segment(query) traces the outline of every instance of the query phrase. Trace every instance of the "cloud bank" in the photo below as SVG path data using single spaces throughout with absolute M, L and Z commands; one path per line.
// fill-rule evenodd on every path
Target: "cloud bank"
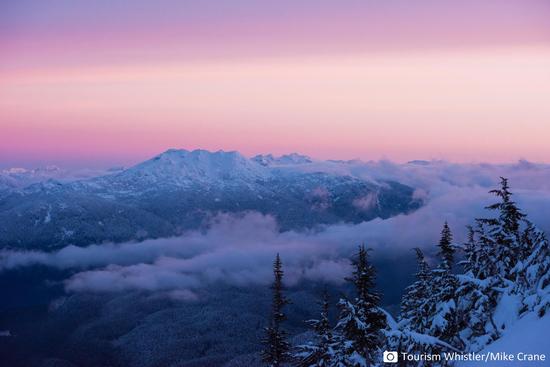
M 497 185 L 499 176 L 509 177 L 517 201 L 535 223 L 547 231 L 550 205 L 550 167 L 521 161 L 514 165 L 459 165 L 442 162 L 417 162 L 413 164 L 399 165 L 389 162 L 347 163 L 317 163 L 300 169 L 314 169 L 351 175 L 379 182 L 394 180 L 416 187 L 415 196 L 424 200 L 426 204 L 414 213 L 398 216 L 385 220 L 378 219 L 358 224 L 343 224 L 328 226 L 321 230 L 304 232 L 287 231 L 281 233 L 274 218 L 254 212 L 239 216 L 218 215 L 207 232 L 190 232 L 180 237 L 150 240 L 137 243 L 105 244 L 85 247 L 69 246 L 52 253 L 33 251 L 0 251 L 0 271 L 38 264 L 63 269 L 71 269 L 75 272 L 65 283 L 66 290 L 74 292 L 114 292 L 130 290 L 158 291 L 167 292 L 177 299 L 191 300 L 196 297 L 195 291 L 219 283 L 240 286 L 269 283 L 271 279 L 271 264 L 276 253 L 280 253 L 284 261 L 287 283 L 291 285 L 303 280 L 340 283 L 350 271 L 349 258 L 361 242 L 373 249 L 373 256 L 396 257 L 405 256 L 412 247 L 433 248 L 438 238 L 442 224 L 446 219 L 453 229 L 457 243 L 464 239 L 466 225 L 472 223 L 474 217 L 491 215 L 483 207 L 495 200 L 487 191 Z M 372 205 L 371 198 L 366 198 L 357 205 Z

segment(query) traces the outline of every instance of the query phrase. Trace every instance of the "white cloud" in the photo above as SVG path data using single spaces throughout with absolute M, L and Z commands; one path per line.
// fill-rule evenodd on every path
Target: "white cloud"
M 94 245 L 86 247 L 68 246 L 54 253 L 6 251 L 0 252 L 0 269 L 9 269 L 36 264 L 41 264 L 63 269 L 73 269 L 77 272 L 65 282 L 67 291 L 123 291 L 133 289 L 164 292 L 171 298 L 193 300 L 197 290 L 214 283 L 222 283 L 240 286 L 251 284 L 266 284 L 271 281 L 271 264 L 276 253 L 280 253 L 283 259 L 288 283 L 293 284 L 303 279 L 339 283 L 349 272 L 349 258 L 355 251 L 358 244 L 363 243 L 374 249 L 373 256 L 401 253 L 407 248 L 432 246 L 437 242 L 442 223 L 449 220 L 457 241 L 464 240 L 465 228 L 477 216 L 491 215 L 483 207 L 495 199 L 487 191 L 496 186 L 500 175 L 509 177 L 516 199 L 534 222 L 547 230 L 550 204 L 550 167 L 522 162 L 516 165 L 499 166 L 489 165 L 459 165 L 437 162 L 426 165 L 398 165 L 388 162 L 346 165 L 348 173 L 372 180 L 392 179 L 413 185 L 416 189 L 416 195 L 425 199 L 425 206 L 408 215 L 400 215 L 386 220 L 376 219 L 366 223 L 332 225 L 318 231 L 294 232 L 279 232 L 276 221 L 271 217 L 252 212 L 243 216 L 221 215 L 214 218 L 210 229 L 206 232 L 192 231 L 180 237 L 151 240 L 135 243 Z M 332 169 L 330 163 L 316 168 Z

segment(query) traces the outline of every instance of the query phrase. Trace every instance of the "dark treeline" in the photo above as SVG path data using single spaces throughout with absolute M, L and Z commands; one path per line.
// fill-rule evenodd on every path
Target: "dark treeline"
M 477 352 L 501 337 L 510 323 L 532 312 L 542 318 L 550 307 L 550 247 L 545 234 L 533 225 L 512 199 L 507 179 L 501 178 L 500 188 L 490 191 L 499 200 L 486 208 L 497 215 L 475 219 L 474 225 L 468 228 L 468 238 L 465 244 L 455 244 L 449 224 L 444 223 L 437 249 L 437 263 L 431 267 L 420 248 L 415 249 L 417 268 L 414 282 L 407 287 L 402 298 L 400 312 L 396 319 L 380 307 L 380 296 L 375 290 L 376 272 L 369 259 L 369 251 L 363 244 L 353 259 L 353 273 L 347 280 L 353 285 L 354 296 L 343 297 L 337 302 L 338 318 L 333 324 L 329 318 L 330 302 L 326 291 L 320 303 L 320 315 L 318 319 L 307 321 L 314 336 L 307 344 L 292 347 L 284 330 L 284 307 L 290 302 L 284 295 L 282 262 L 278 254 L 274 264 L 273 305 L 263 344 L 262 360 L 269 366 L 369 367 L 381 365 L 387 351 L 397 351 L 399 355 L 438 354 L 451 351 L 464 352 Z M 444 361 L 409 361 L 401 359 L 398 366 L 446 366 Z

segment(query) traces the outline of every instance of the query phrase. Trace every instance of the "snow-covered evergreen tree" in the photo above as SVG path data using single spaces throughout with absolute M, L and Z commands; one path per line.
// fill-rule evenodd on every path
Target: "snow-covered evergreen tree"
M 432 271 L 432 278 L 431 293 L 429 301 L 432 308 L 427 333 L 456 347 L 460 348 L 464 345 L 459 335 L 459 321 L 457 306 L 457 292 L 458 284 L 456 276 L 452 271 L 454 263 L 455 248 L 452 242 L 452 233 L 446 221 L 441 232 L 441 237 L 438 245 L 439 249 L 438 254 L 441 263 Z
M 397 322 L 386 312 L 378 307 L 380 298 L 374 291 L 375 272 L 368 260 L 368 254 L 364 246 L 360 246 L 357 258 L 353 263 L 354 269 L 350 282 L 354 285 L 356 297 L 352 299 L 341 299 L 339 303 L 340 311 L 339 319 L 334 329 L 330 330 L 325 307 L 320 319 L 312 322 L 318 341 L 302 349 L 302 366 L 360 367 L 380 365 L 382 348 L 415 354 L 420 353 L 440 353 L 446 351 L 477 352 L 503 336 L 512 324 L 523 317 L 537 315 L 544 318 L 550 308 L 550 244 L 544 233 L 535 227 L 512 200 L 508 182 L 505 178 L 501 178 L 501 188 L 492 191 L 500 200 L 486 208 L 498 212 L 496 217 L 475 219 L 475 227 L 468 227 L 468 240 L 462 247 L 453 244 L 452 234 L 447 222 L 443 227 L 438 247 L 439 264 L 431 270 L 421 250 L 416 249 L 418 269 L 413 284 L 407 287 L 401 303 L 401 312 Z M 458 274 L 453 272 L 457 248 L 463 249 L 462 272 Z M 400 361 L 401 366 L 444 366 L 445 362 L 437 363 Z
M 512 194 L 509 189 L 508 179 L 501 177 L 500 188 L 489 191 L 498 197 L 501 201 L 487 206 L 487 209 L 499 212 L 497 218 L 483 218 L 479 220 L 488 225 L 489 230 L 489 234 L 497 245 L 492 248 L 496 266 L 499 275 L 505 278 L 513 281 L 513 276 L 512 269 L 520 258 L 523 251 L 522 248 L 520 227 L 525 216 L 511 198 Z
M 321 305 L 320 319 L 309 320 L 308 323 L 315 333 L 315 339 L 309 343 L 298 347 L 294 356 L 297 366 L 304 367 L 323 367 L 338 366 L 335 357 L 335 349 L 338 345 L 338 339 L 334 335 L 329 319 L 329 298 L 328 293 L 325 289 Z
M 335 329 L 340 338 L 336 352 L 339 364 L 353 367 L 377 365 L 381 352 L 381 348 L 384 342 L 382 331 L 386 325 L 386 314 L 379 308 L 380 296 L 375 291 L 375 270 L 368 260 L 368 252 L 364 246 L 360 246 L 356 258 L 353 262 L 354 269 L 351 277 L 347 279 L 354 285 L 356 296 L 353 300 L 341 299 L 339 303 L 340 315 Z
M 461 336 L 468 341 L 468 349 L 475 351 L 499 338 L 502 330 L 506 329 L 508 323 L 528 312 L 535 312 L 542 317 L 550 306 L 550 248 L 545 235 L 526 219 L 526 215 L 521 211 L 513 200 L 507 179 L 501 177 L 500 188 L 489 191 L 499 198 L 498 202 L 488 206 L 487 209 L 498 212 L 496 217 L 476 219 L 477 227 L 471 234 L 465 249 L 466 258 L 464 262 L 465 273 L 458 276 L 460 283 L 458 291 L 459 299 L 458 308 L 463 320 Z
M 477 246 L 475 238 L 475 231 L 472 226 L 468 225 L 467 228 L 468 233 L 466 242 L 463 247 L 464 256 L 464 260 L 460 262 L 460 264 L 464 273 L 473 272 L 478 268 L 478 257 Z
M 441 263 L 439 267 L 442 269 L 450 272 L 452 270 L 454 262 L 455 249 L 452 242 L 452 233 L 449 226 L 447 221 L 445 221 L 443 228 L 441 232 L 441 237 L 438 245 L 439 249 L 438 255 L 441 259 Z
M 540 317 L 544 316 L 550 307 L 550 246 L 548 240 L 543 232 L 539 230 L 530 222 L 526 220 L 526 227 L 522 235 L 521 257 L 512 270 L 515 281 L 515 292 L 523 295 L 522 307 L 520 313 L 532 311 L 536 311 Z
M 468 226 L 468 240 L 464 246 L 465 258 L 462 262 L 464 273 L 457 275 L 457 311 L 458 317 L 461 321 L 459 326 L 461 339 L 465 342 L 464 349 L 468 351 L 478 351 L 485 345 L 491 342 L 499 337 L 499 332 L 493 320 L 492 315 L 497 304 L 499 294 L 494 288 L 500 284 L 499 278 L 495 277 L 496 269 L 490 250 L 495 245 L 485 232 L 483 223 L 478 221 L 477 229 Z
M 273 294 L 272 309 L 270 317 L 270 324 L 265 330 L 265 336 L 262 341 L 264 348 L 261 353 L 262 361 L 271 367 L 278 367 L 290 360 L 290 352 L 289 354 L 290 345 L 287 339 L 288 334 L 281 326 L 282 322 L 286 320 L 286 316 L 283 312 L 284 306 L 290 303 L 283 293 L 284 288 L 282 281 L 284 273 L 282 269 L 282 262 L 278 253 L 273 265 L 274 277 L 274 281 L 271 287 Z
M 407 328 L 419 333 L 424 333 L 428 330 L 431 305 L 429 303 L 431 291 L 431 282 L 432 274 L 429 266 L 425 259 L 423 252 L 419 248 L 415 248 L 418 269 L 415 275 L 415 282 L 406 288 L 404 296 L 402 298 L 401 305 L 400 322 L 405 323 Z
M 400 316 L 396 327 L 386 333 L 387 339 L 387 349 L 411 354 L 424 353 L 436 353 L 441 350 L 440 345 L 425 342 L 428 340 L 425 336 L 429 329 L 431 323 L 432 313 L 434 309 L 431 303 L 432 285 L 432 272 L 421 250 L 416 248 L 417 271 L 414 283 L 407 287 L 401 301 Z M 401 366 L 415 365 L 401 360 Z

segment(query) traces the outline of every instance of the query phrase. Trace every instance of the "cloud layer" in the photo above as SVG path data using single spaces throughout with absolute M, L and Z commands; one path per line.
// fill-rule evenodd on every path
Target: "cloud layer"
M 377 181 L 392 179 L 417 187 L 415 195 L 425 200 L 426 205 L 412 214 L 398 216 L 385 220 L 378 219 L 360 224 L 342 224 L 330 226 L 318 231 L 300 232 L 280 232 L 276 222 L 272 217 L 252 212 L 242 216 L 218 215 L 207 232 L 190 232 L 180 237 L 150 240 L 134 243 L 91 245 L 87 247 L 68 246 L 54 253 L 10 251 L 0 252 L 0 271 L 38 264 L 74 271 L 74 275 L 65 281 L 67 291 L 91 291 L 110 292 L 130 290 L 163 291 L 178 299 L 193 300 L 197 290 L 218 283 L 240 286 L 255 284 L 267 284 L 271 279 L 271 264 L 276 253 L 280 253 L 285 264 L 286 281 L 291 285 L 303 280 L 340 283 L 350 271 L 349 259 L 358 244 L 363 243 L 374 249 L 373 256 L 396 257 L 406 255 L 406 250 L 417 246 L 429 248 L 436 244 L 443 221 L 448 220 L 459 243 L 464 239 L 465 225 L 471 223 L 474 217 L 490 215 L 483 207 L 494 200 L 487 190 L 496 186 L 500 175 L 509 177 L 517 201 L 535 223 L 547 231 L 550 203 L 550 167 L 521 162 L 515 165 L 459 165 L 437 162 L 398 165 L 388 162 L 354 163 L 344 164 L 321 163 L 307 168 L 342 173 Z M 360 205 L 371 203 L 367 200 Z

